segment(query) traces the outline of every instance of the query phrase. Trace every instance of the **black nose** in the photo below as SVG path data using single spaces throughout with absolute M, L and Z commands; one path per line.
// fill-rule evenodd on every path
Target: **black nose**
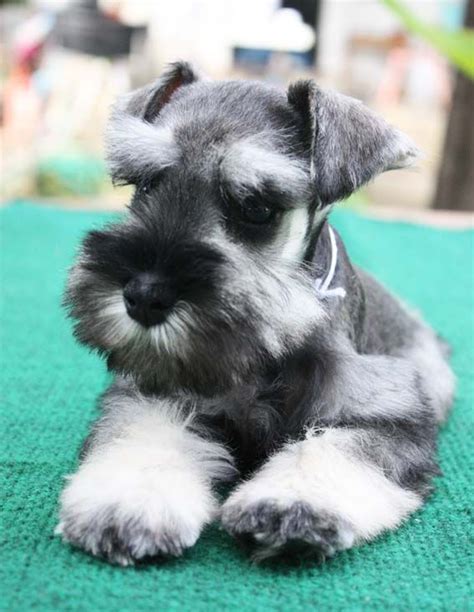
M 162 323 L 177 300 L 176 292 L 171 286 L 169 282 L 165 281 L 152 273 L 143 273 L 136 276 L 129 281 L 125 287 L 123 293 L 126 309 L 129 316 L 145 327 L 150 327 Z

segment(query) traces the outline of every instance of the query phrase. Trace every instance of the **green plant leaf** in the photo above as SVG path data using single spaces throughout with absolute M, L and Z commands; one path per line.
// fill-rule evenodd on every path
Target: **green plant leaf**
M 470 78 L 474 80 L 474 30 L 465 28 L 455 32 L 447 31 L 435 26 L 428 25 L 423 22 L 401 3 L 397 0 L 381 0 L 392 12 L 396 14 L 406 28 L 411 32 L 423 38 L 442 54 L 461 71 Z

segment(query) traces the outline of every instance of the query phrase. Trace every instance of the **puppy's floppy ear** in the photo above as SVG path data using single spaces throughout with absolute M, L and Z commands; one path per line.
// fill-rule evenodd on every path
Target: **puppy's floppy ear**
M 311 175 L 315 182 L 316 190 L 323 206 L 344 198 L 378 174 L 387 170 L 406 167 L 412 164 L 419 152 L 410 139 L 387 123 L 360 102 L 352 98 L 320 89 L 313 81 L 299 81 L 289 87 L 288 94 L 288 101 L 302 116 L 311 158 Z
M 114 107 L 105 132 L 106 156 L 113 183 L 136 183 L 147 173 L 154 173 L 173 164 L 180 154 L 174 139 L 172 129 L 168 126 L 158 126 L 153 123 L 163 108 L 177 91 L 199 79 L 188 63 L 176 63 L 170 65 L 163 75 L 155 82 L 120 98 Z
M 147 122 L 152 123 L 163 107 L 167 104 L 174 93 L 180 88 L 190 84 L 200 79 L 191 65 L 186 62 L 177 62 L 169 65 L 161 77 L 154 82 L 125 96 L 122 101 L 121 109 L 132 115 L 140 118 Z

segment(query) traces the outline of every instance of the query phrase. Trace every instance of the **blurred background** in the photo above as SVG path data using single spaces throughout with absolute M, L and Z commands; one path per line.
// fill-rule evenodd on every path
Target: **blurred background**
M 316 78 L 320 84 L 361 99 L 411 136 L 426 154 L 416 170 L 387 173 L 356 195 L 349 204 L 377 211 L 474 210 L 474 0 L 412 0 L 404 4 L 391 0 L 20 0 L 1 3 L 0 84 L 1 202 L 24 198 L 90 208 L 119 208 L 128 202 L 125 188 L 112 188 L 103 162 L 102 135 L 111 104 L 116 96 L 158 77 L 165 64 L 176 59 L 189 60 L 210 77 L 260 79 L 282 86 L 297 78 Z

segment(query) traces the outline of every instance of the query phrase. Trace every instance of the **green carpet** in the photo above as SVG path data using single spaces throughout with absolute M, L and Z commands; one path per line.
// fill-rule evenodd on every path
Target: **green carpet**
M 473 316 L 474 311 L 473 232 L 453 232 L 368 220 L 349 212 L 337 212 L 332 219 L 344 238 L 354 260 L 377 274 L 380 279 L 418 309 L 454 346 L 453 364 L 460 381 L 455 409 L 440 437 L 440 460 L 444 474 L 427 506 L 395 533 L 385 535 L 372 544 L 344 553 L 323 567 L 307 566 L 272 569 L 252 566 L 232 540 L 215 526 L 206 531 L 196 546 L 181 559 L 150 567 L 118 569 L 64 546 L 52 533 L 57 520 L 57 498 L 63 483 L 63 475 L 74 469 L 79 446 L 96 414 L 95 401 L 109 379 L 101 361 L 74 342 L 60 303 L 66 272 L 83 232 L 111 217 L 106 214 L 72 212 L 20 202 L 0 210 L 2 245 L 2 318 L 1 329 L 2 423 L 1 466 L 4 475 L 0 572 L 0 608 L 8 611 L 43 610 L 181 610 L 240 610 L 474 610 L 473 593 L 471 521 L 473 458 L 472 370 L 474 361 Z

